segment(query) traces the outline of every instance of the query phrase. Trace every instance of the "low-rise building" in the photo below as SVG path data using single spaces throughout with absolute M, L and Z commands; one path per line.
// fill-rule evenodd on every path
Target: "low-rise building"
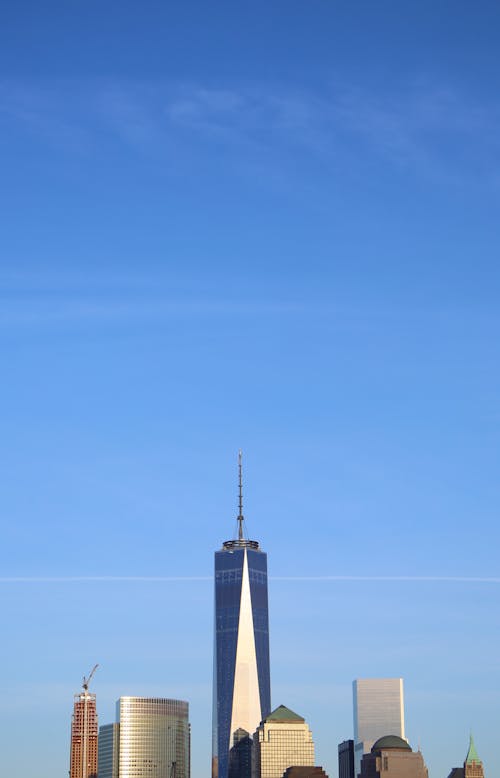
M 388 735 L 378 739 L 373 745 L 369 754 L 362 755 L 360 778 L 428 778 L 428 771 L 420 751 L 413 752 L 407 741 L 397 735 Z

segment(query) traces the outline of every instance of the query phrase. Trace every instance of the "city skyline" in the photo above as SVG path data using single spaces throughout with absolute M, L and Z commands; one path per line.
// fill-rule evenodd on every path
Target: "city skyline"
M 371 679 L 357 679 L 352 682 L 353 692 L 353 702 L 352 709 L 354 717 L 354 724 L 353 731 L 355 737 L 363 729 L 370 729 L 370 721 L 378 719 L 376 708 L 385 709 L 386 704 L 390 707 L 386 710 L 390 713 L 388 721 L 396 717 L 401 723 L 396 727 L 404 737 L 404 717 L 403 678 L 373 678 Z M 238 536 L 235 540 L 227 541 L 223 544 L 223 553 L 228 552 L 233 556 L 235 551 L 240 550 L 239 545 L 246 553 L 247 547 L 253 550 L 258 550 L 266 560 L 267 555 L 259 551 L 257 542 L 246 540 L 243 536 L 242 490 L 241 471 L 241 450 L 239 456 L 239 468 L 240 472 L 239 489 L 239 510 L 237 518 Z M 106 755 L 106 759 L 110 765 L 110 774 L 104 773 L 104 778 L 119 778 L 119 773 L 113 771 L 118 769 L 116 762 L 116 754 L 109 755 L 110 743 L 118 742 L 119 734 L 119 726 L 116 731 L 117 725 L 104 725 L 101 729 L 105 732 L 106 736 L 104 748 Z M 88 678 L 83 678 L 84 692 L 75 695 L 75 712 L 79 704 L 80 708 L 82 695 L 90 699 L 93 705 L 93 717 L 90 725 L 95 727 L 97 721 L 96 712 L 96 694 L 88 694 L 88 684 L 98 666 L 96 664 Z M 307 580 L 314 581 L 325 580 L 320 577 L 312 577 L 298 576 L 294 578 L 290 577 L 283 577 L 284 581 L 292 580 L 303 581 Z M 191 580 L 197 582 L 208 580 L 201 576 L 191 578 L 179 576 L 175 579 L 179 582 Z M 393 724 L 380 728 L 380 721 L 376 720 L 376 731 L 383 731 L 387 728 L 394 729 Z M 121 697 L 117 706 L 121 704 L 121 700 L 136 700 L 140 701 L 144 699 L 140 697 Z M 243 583 L 245 564 L 240 565 L 241 570 L 240 583 Z M 157 579 L 144 577 L 143 582 L 157 582 Z M 75 749 L 73 735 L 71 741 L 71 750 L 72 756 Z M 461 583 L 470 579 L 457 577 L 455 580 Z M 216 551 L 216 575 L 214 580 L 217 581 L 217 555 L 222 553 Z M 386 582 L 391 580 L 389 577 L 379 579 Z M 331 576 L 332 581 L 344 579 Z M 219 570 L 219 576 L 225 575 L 224 570 Z M 267 664 L 267 677 L 269 677 L 269 664 Z M 78 720 L 81 724 L 82 715 L 78 715 Z M 363 717 L 361 724 L 360 713 L 362 709 Z M 359 577 L 360 581 L 365 581 L 364 577 Z M 217 688 L 214 686 L 214 697 Z M 139 579 L 132 579 L 137 583 Z M 267 618 L 267 606 L 266 608 L 266 620 Z M 268 635 L 268 628 L 265 633 Z
M 204 778 L 212 755 L 213 552 L 230 533 L 237 502 L 232 476 L 236 451 L 245 451 L 245 510 L 248 532 L 269 555 L 270 650 L 273 706 L 283 703 L 304 715 L 315 736 L 317 761 L 335 778 L 338 744 L 352 736 L 352 679 L 404 677 L 407 735 L 413 750 L 420 743 L 432 778 L 462 764 L 471 728 L 488 777 L 500 772 L 496 741 L 500 679 L 498 656 L 500 573 L 498 559 L 500 342 L 499 185 L 500 8 L 497 2 L 346 2 L 207 2 L 21 0 L 0 9 L 0 352 L 2 356 L 0 460 L 0 606 L 5 635 L 0 643 L 2 768 L 12 778 L 67 776 L 73 694 L 95 661 L 101 665 L 94 684 L 101 724 L 115 720 L 115 702 L 122 694 L 189 700 L 193 739 L 192 778 Z
M 255 732 L 249 718 L 253 713 L 255 721 L 260 714 L 254 708 L 267 700 L 270 707 L 269 620 L 267 598 L 267 556 L 259 547 L 259 543 L 245 536 L 243 506 L 242 450 L 238 454 L 238 508 L 235 539 L 223 542 L 221 550 L 215 552 L 214 582 L 215 588 L 213 707 L 213 731 L 212 778 L 222 775 L 238 778 L 258 778 L 261 770 L 261 748 L 269 749 L 268 764 L 260 778 L 281 778 L 270 774 L 278 763 L 291 765 L 285 755 L 289 726 L 302 726 L 308 735 L 296 754 L 296 765 L 314 765 L 314 745 L 309 727 L 303 718 L 282 705 L 262 718 Z M 404 678 L 358 678 L 352 681 L 352 704 L 353 726 L 352 754 L 355 777 L 361 769 L 363 754 L 369 755 L 374 742 L 401 740 L 409 754 L 412 750 L 405 735 Z M 122 696 L 116 705 L 118 723 L 101 726 L 98 734 L 105 739 L 98 744 L 106 765 L 97 778 L 120 778 L 128 774 L 129 753 L 140 753 L 143 733 L 131 715 L 132 730 L 136 729 L 134 748 L 126 747 L 127 756 L 124 763 L 120 747 L 123 736 L 120 726 L 122 712 L 150 702 L 181 706 L 187 720 L 188 702 Z M 85 761 L 73 735 L 75 720 L 81 721 L 81 695 L 75 695 L 75 712 L 72 719 L 71 758 L 73 764 L 76 751 L 83 766 Z M 483 770 L 471 734 L 469 750 L 464 764 L 474 776 Z M 95 664 L 88 678 L 83 678 L 85 701 L 91 697 L 93 708 L 91 727 L 97 727 L 96 694 L 88 695 L 88 684 L 99 665 Z M 426 770 L 423 760 L 413 763 L 410 759 L 408 770 Z M 167 762 L 162 758 L 158 776 L 163 776 Z M 158 753 L 165 751 L 165 744 L 158 740 Z M 235 756 L 233 769 L 228 758 L 233 751 Z M 255 560 L 248 560 L 248 552 L 259 555 Z M 458 577 L 452 580 L 463 582 L 470 579 Z M 296 747 L 297 741 L 293 736 L 290 745 Z M 194 581 L 203 581 L 204 577 L 193 577 Z M 257 703 L 252 703 L 252 693 L 256 696 Z M 396 772 L 399 756 L 395 754 Z M 220 729 L 220 720 L 226 723 Z M 191 579 L 178 577 L 179 581 Z

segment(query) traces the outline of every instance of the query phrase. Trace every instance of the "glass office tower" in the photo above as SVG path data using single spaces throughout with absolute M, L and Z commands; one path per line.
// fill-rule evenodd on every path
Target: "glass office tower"
M 101 726 L 99 729 L 98 750 L 98 778 L 119 778 L 118 768 L 119 746 L 119 723 L 114 723 Z
M 229 751 L 241 738 L 243 730 L 251 736 L 270 711 L 270 683 L 267 566 L 267 555 L 260 550 L 258 542 L 244 538 L 243 527 L 241 473 L 241 453 L 239 467 L 240 476 L 239 523 L 238 538 L 224 542 L 221 550 L 215 553 L 215 627 L 214 672 L 213 747 L 212 778 L 228 778 L 229 768 Z
M 117 712 L 118 722 L 113 726 L 101 728 L 103 764 L 99 766 L 99 778 L 150 778 L 190 778 L 190 728 L 188 716 L 188 703 L 183 701 L 161 698 L 121 697 L 117 704 Z

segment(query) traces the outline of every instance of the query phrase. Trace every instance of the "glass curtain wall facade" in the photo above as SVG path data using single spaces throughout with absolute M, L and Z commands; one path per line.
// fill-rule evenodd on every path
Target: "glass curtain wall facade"
M 119 720 L 118 754 L 119 778 L 190 778 L 190 729 L 188 717 L 188 702 L 161 698 L 121 697 L 117 704 L 117 712 Z
M 213 749 L 212 772 L 213 778 L 228 778 L 230 748 L 233 744 L 233 736 L 239 730 L 243 730 L 251 736 L 259 724 L 270 712 L 270 684 L 267 555 L 261 551 L 258 542 L 244 539 L 240 539 L 225 542 L 222 549 L 215 553 L 215 632 L 214 665 Z
M 355 778 L 354 746 L 354 740 L 347 740 L 338 745 L 338 770 L 339 778 Z
M 118 778 L 119 735 L 119 724 L 115 723 L 101 726 L 99 730 L 98 759 L 98 778 Z

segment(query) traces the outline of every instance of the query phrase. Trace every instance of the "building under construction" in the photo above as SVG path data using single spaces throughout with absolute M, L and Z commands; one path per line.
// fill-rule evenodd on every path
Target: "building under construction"
M 98 719 L 96 707 L 96 695 L 88 692 L 88 685 L 98 665 L 96 665 L 89 676 L 83 679 L 82 691 L 74 696 L 74 704 L 71 731 L 70 762 L 69 778 L 97 778 L 98 770 Z

